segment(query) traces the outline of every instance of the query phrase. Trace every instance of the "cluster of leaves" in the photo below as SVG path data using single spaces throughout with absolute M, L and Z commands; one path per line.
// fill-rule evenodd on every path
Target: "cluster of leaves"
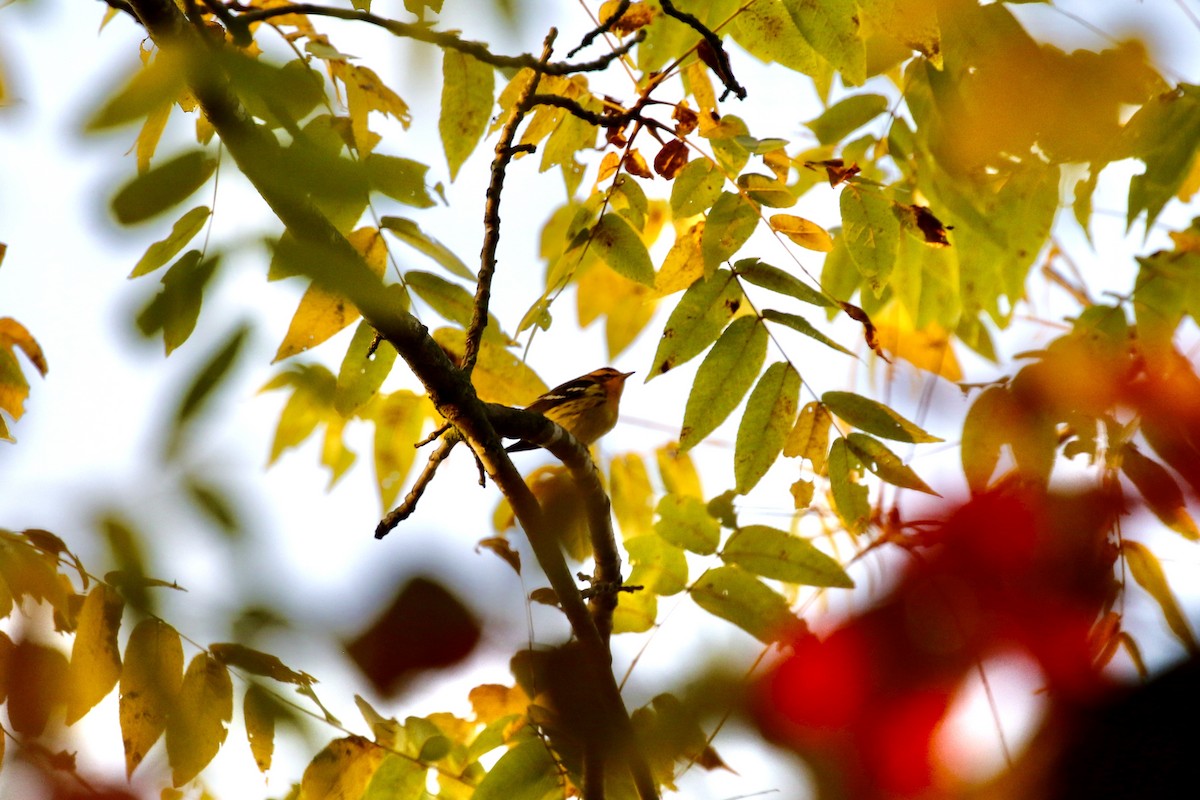
M 799 512 L 812 509 L 857 544 L 903 541 L 900 514 L 881 514 L 865 472 L 894 487 L 936 494 L 882 439 L 914 445 L 941 441 L 882 402 L 818 385 L 799 371 L 789 330 L 847 356 L 857 348 L 832 336 L 824 324 L 842 315 L 858 326 L 869 351 L 952 381 L 962 376 L 951 342 L 995 361 L 994 333 L 1010 325 L 1032 268 L 1047 257 L 1065 175 L 1078 176 L 1071 209 L 1085 232 L 1092 223 L 1091 197 L 1107 164 L 1135 157 L 1147 167 L 1129 186 L 1128 220 L 1154 224 L 1167 201 L 1195 189 L 1200 97 L 1192 86 L 1168 87 L 1135 44 L 1068 54 L 1034 41 L 1003 3 L 872 0 L 605 3 L 600 13 L 610 35 L 624 39 L 633 95 L 626 103 L 593 89 L 584 73 L 608 67 L 502 57 L 452 34 L 371 15 L 369 2 L 305 13 L 273 0 L 259 0 L 195 20 L 213 43 L 204 58 L 167 49 L 144 53 L 144 67 L 92 116 L 90 131 L 137 124 L 137 175 L 111 198 L 117 221 L 133 225 L 165 214 L 214 181 L 220 164 L 211 121 L 197 114 L 195 147 L 162 161 L 155 151 L 171 114 L 197 111 L 196 85 L 214 75 L 279 149 L 225 142 L 255 187 L 309 202 L 348 241 L 400 311 L 415 307 L 443 321 L 431 337 L 456 363 L 475 357 L 471 380 L 481 400 L 525 405 L 547 387 L 516 353 L 517 337 L 551 329 L 557 298 L 573 287 L 581 327 L 603 318 L 609 354 L 615 360 L 670 305 L 648 376 L 653 380 L 702 355 L 680 422 L 679 445 L 656 452 L 661 492 L 636 453 L 612 460 L 608 480 L 638 592 L 620 594 L 613 631 L 646 632 L 658 621 L 657 598 L 687 591 L 700 607 L 769 643 L 789 640 L 802 624 L 792 609 L 796 586 L 851 587 L 843 567 L 807 539 L 774 527 L 739 523 L 734 500 L 754 490 L 781 456 L 808 462 L 785 503 Z M 1173 340 L 1200 304 L 1195 229 L 1176 233 L 1176 249 L 1146 257 L 1129 300 L 1083 308 L 1070 329 L 1010 378 L 979 388 L 961 436 L 964 473 L 974 493 L 1012 479 L 1046 488 L 1061 460 L 1085 457 L 1109 489 L 1126 477 L 1159 520 L 1189 539 L 1199 538 L 1176 474 L 1195 493 L 1200 380 Z M 409 126 L 413 112 L 379 75 L 338 50 L 312 21 L 320 13 L 357 20 L 441 48 L 443 82 L 439 130 L 451 181 L 482 141 L 523 116 L 527 122 L 493 168 L 494 204 L 507 160 L 540 150 L 540 171 L 558 168 L 569 196 L 541 230 L 546 277 L 511 336 L 488 314 L 489 256 L 477 271 L 394 207 L 429 210 L 443 195 L 428 163 L 388 152 L 380 121 Z M 559 793 L 580 777 L 526 688 L 483 691 L 473 721 L 440 715 L 399 724 L 365 709 L 374 739 L 338 738 L 310 764 L 301 794 L 372 797 L 418 795 L 432 766 L 446 797 L 538 797 Z M 355 461 L 342 433 L 355 419 L 375 425 L 374 467 L 383 506 L 392 506 L 412 471 L 415 442 L 440 419 L 430 398 L 405 389 L 383 390 L 397 358 L 349 300 L 324 280 L 306 290 L 274 359 L 292 362 L 263 388 L 290 391 L 272 446 L 271 461 L 324 428 L 321 460 L 337 481 Z M 175 785 L 191 780 L 221 745 L 231 699 L 228 666 L 311 689 L 309 678 L 239 646 L 208 647 L 183 671 L 177 633 L 152 617 L 134 627 L 122 669 L 115 642 L 124 596 L 107 584 L 75 596 L 56 578 L 36 594 L 20 576 L 11 593 L 49 601 L 75 636 L 89 675 L 85 699 L 66 700 L 71 723 L 131 672 L 166 673 L 153 688 L 186 714 L 153 704 L 137 718 L 165 728 Z M 215 202 L 186 210 L 138 262 L 130 277 L 162 273 L 159 291 L 136 318 L 146 335 L 161 335 L 167 355 L 189 340 L 222 254 L 190 245 L 213 220 Z M 743 95 L 729 57 L 733 43 L 760 60 L 808 77 L 827 108 L 806 124 L 812 139 L 795 145 L 726 112 L 726 94 Z M 572 482 L 552 467 L 529 476 L 529 485 L 577 560 L 590 556 Z M 706 499 L 687 455 L 741 407 L 729 491 Z M 1150 549 L 1124 539 L 1113 522 L 1123 565 L 1157 599 L 1172 630 L 1194 652 L 1197 644 Z M 287 233 L 269 239 L 271 280 L 318 274 L 322 258 Z M 243 337 L 239 331 L 209 359 L 179 412 L 181 426 L 227 372 Z M 1119 642 L 1137 656 L 1114 594 L 1106 598 L 1096 624 L 1109 658 Z M 297 359 L 358 321 L 338 370 Z M 247 728 L 261 766 L 270 761 L 262 697 L 247 692 Z M 787 211 L 812 192 L 837 206 L 841 224 L 827 228 Z M 27 535 L 6 548 L 46 572 L 66 549 L 40 546 Z M 18 346 L 44 371 L 32 338 L 13 325 L 0 329 L 1 360 Z M 159 734 L 149 728 L 131 737 L 122 714 L 130 772 Z M 392 252 L 398 242 L 433 261 L 439 272 L 400 268 Z M 63 676 L 77 669 L 53 648 L 21 644 Z M 296 57 L 276 67 L 259 48 L 277 34 Z M 807 270 L 793 246 L 825 255 L 820 277 Z M 663 696 L 635 722 L 668 718 L 673 697 Z M 18 732 L 38 734 L 52 702 L 22 721 Z M 467 332 L 477 318 L 489 320 L 475 354 Z M 508 750 L 490 771 L 478 759 L 502 745 Z M 662 760 L 698 753 L 690 726 L 685 746 Z M 204 730 L 170 733 L 176 717 Z M 669 786 L 670 770 L 656 763 L 656 780 Z M 1006 452 L 1013 472 L 994 478 Z M 517 566 L 510 547 L 486 542 Z M 16 417 L 22 396 L 0 405 Z

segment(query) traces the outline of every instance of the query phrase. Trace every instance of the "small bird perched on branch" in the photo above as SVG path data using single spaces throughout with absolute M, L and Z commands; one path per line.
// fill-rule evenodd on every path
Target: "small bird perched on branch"
M 538 397 L 526 410 L 538 412 L 565 429 L 583 444 L 589 446 L 613 428 L 617 421 L 619 404 L 625 381 L 633 372 L 623 373 L 608 366 L 564 383 Z M 520 441 L 506 448 L 508 453 L 536 449 L 538 445 Z

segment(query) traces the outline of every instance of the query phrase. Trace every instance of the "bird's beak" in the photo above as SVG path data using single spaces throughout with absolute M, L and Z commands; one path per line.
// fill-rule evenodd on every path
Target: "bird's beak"
M 622 378 L 623 380 L 635 374 L 635 371 L 625 373 L 621 373 Z

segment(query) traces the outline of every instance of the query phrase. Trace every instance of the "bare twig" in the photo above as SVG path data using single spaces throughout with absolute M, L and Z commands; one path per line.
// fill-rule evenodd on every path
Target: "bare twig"
M 530 99 L 534 96 L 544 68 L 552 53 L 552 46 L 558 32 L 552 28 L 545 38 L 541 57 L 528 82 L 522 89 L 502 129 L 500 138 L 495 147 L 495 155 L 491 170 L 491 179 L 487 189 L 484 216 L 484 236 L 481 252 L 481 262 L 473 304 L 473 317 L 466 333 L 463 359 L 461 367 L 464 374 L 469 377 L 477 359 L 482 336 L 487 324 L 491 284 L 495 271 L 500 232 L 499 208 L 507 167 L 514 156 L 513 143 L 519 126 L 532 105 Z
M 628 9 L 632 0 L 622 0 L 612 12 L 599 26 L 585 35 L 578 46 L 568 52 L 567 57 L 570 58 L 587 47 L 597 38 L 611 31 Z
M 302 3 L 250 11 L 237 16 L 238 25 L 244 25 L 287 14 L 303 14 L 359 21 L 381 27 L 397 36 L 408 38 L 465 53 L 484 63 L 501 68 L 538 68 L 540 61 L 531 55 L 505 56 L 491 53 L 485 43 L 464 40 L 453 34 L 431 30 L 427 25 L 405 23 L 377 16 L 368 12 Z M 545 64 L 542 69 L 543 74 L 562 75 L 605 70 L 608 65 L 626 54 L 644 38 L 644 34 L 639 33 L 611 52 L 591 61 L 578 63 L 554 62 Z
M 378 524 L 374 535 L 376 539 L 381 539 L 415 511 L 417 504 L 435 475 L 439 466 L 462 439 L 452 431 L 430 456 L 425 467 L 401 503 L 386 515 Z
M 731 92 L 740 99 L 745 99 L 747 93 L 745 88 L 739 84 L 733 73 L 728 55 L 719 37 L 702 23 L 695 16 L 677 9 L 670 0 L 660 0 L 660 6 L 665 14 L 687 25 L 700 34 L 711 49 L 714 57 L 717 62 L 713 69 L 726 87 L 726 94 Z
M 530 105 L 546 105 L 563 108 L 576 117 L 599 127 L 608 128 L 620 127 L 636 121 L 646 126 L 673 133 L 671 127 L 656 120 L 643 116 L 642 111 L 647 102 L 641 101 L 631 110 L 618 113 L 599 113 L 588 110 L 573 99 L 561 95 L 545 94 L 535 94 L 530 99 Z

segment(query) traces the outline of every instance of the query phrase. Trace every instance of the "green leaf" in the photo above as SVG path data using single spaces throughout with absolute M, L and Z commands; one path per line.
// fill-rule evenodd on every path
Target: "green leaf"
M 720 525 L 708 512 L 706 504 L 699 498 L 668 493 L 662 497 L 656 508 L 657 520 L 654 525 L 655 533 L 669 543 L 701 555 L 709 555 L 715 552 L 719 543 Z
M 1148 548 L 1130 539 L 1124 539 L 1121 544 L 1121 549 L 1131 573 L 1136 581 L 1159 605 L 1168 626 L 1179 641 L 1183 644 L 1190 654 L 1195 655 L 1200 651 L 1200 647 L 1188 621 L 1167 581 L 1159 561 Z
M 644 242 L 623 216 L 615 213 L 606 213 L 596 224 L 591 233 L 591 242 L 597 256 L 615 272 L 640 284 L 653 287 L 655 280 L 654 268 Z
M 414 270 L 404 274 L 405 282 L 411 291 L 447 320 L 456 323 L 464 329 L 469 326 L 473 316 L 474 300 L 473 295 L 461 286 L 432 273 Z
M 383 216 L 380 221 L 380 227 L 390 231 L 398 238 L 415 249 L 432 259 L 452 274 L 470 281 L 476 281 L 476 275 L 448 248 L 440 242 L 422 231 L 416 223 L 406 218 L 391 216 Z
M 429 208 L 436 204 L 427 189 L 425 179 L 428 167 L 415 160 L 372 153 L 363 161 L 371 188 L 376 190 L 404 204 L 418 208 Z
M 388 753 L 375 771 L 367 788 L 360 800 L 419 800 L 427 796 L 425 790 L 428 768 L 410 758 L 403 757 L 394 753 Z
M 833 301 L 817 290 L 806 284 L 792 274 L 754 258 L 755 259 L 741 259 L 734 264 L 734 271 L 740 277 L 753 284 L 777 293 L 783 294 L 813 305 L 825 308 L 837 308 Z
M 165 239 L 154 243 L 147 250 L 128 277 L 135 278 L 152 272 L 164 265 L 180 251 L 203 227 L 212 214 L 208 206 L 199 206 L 190 210 L 175 223 L 169 236 Z
M 551 800 L 563 797 L 558 765 L 543 741 L 535 737 L 525 740 L 505 753 L 487 773 L 471 795 L 472 800 Z
M 847 445 L 867 468 L 881 479 L 898 487 L 919 491 L 936 496 L 941 496 L 929 487 L 925 482 L 892 451 L 882 443 L 872 437 L 859 433 L 850 433 L 846 438 Z
M 784 182 L 776 177 L 753 173 L 747 173 L 738 177 L 737 184 L 748 196 L 750 200 L 760 205 L 775 208 L 787 208 L 793 206 L 797 201 L 796 197 Z
M 892 209 L 892 202 L 871 191 L 864 191 L 853 185 L 847 185 L 840 195 L 840 206 L 843 224 L 843 233 L 850 256 L 877 297 L 886 285 L 896 261 L 901 229 L 900 223 Z
M 911 443 L 921 443 L 942 442 L 942 439 L 929 434 L 885 405 L 853 393 L 842 391 L 829 391 L 822 396 L 821 401 L 837 416 L 860 429 L 884 438 Z
M 672 369 L 697 355 L 714 342 L 728 322 L 739 309 L 743 299 L 741 289 L 729 271 L 722 269 L 707 278 L 698 279 L 686 290 L 668 319 L 654 357 L 653 364 L 647 375 L 647 381 Z
M 302 672 L 298 672 L 286 666 L 277 656 L 250 648 L 238 643 L 213 643 L 208 648 L 213 657 L 223 664 L 237 668 L 252 674 L 270 678 L 276 681 L 298 685 L 307 685 L 315 682 L 312 677 Z
M 797 412 L 800 375 L 788 362 L 775 362 L 766 369 L 749 398 L 739 427 L 735 446 L 734 465 L 736 488 L 740 494 L 746 494 L 757 484 L 778 458 Z
M 871 510 L 869 505 L 867 488 L 858 482 L 858 474 L 862 467 L 856 456 L 851 452 L 844 439 L 839 437 L 833 442 L 828 456 L 827 469 L 835 508 L 847 530 L 854 534 L 864 532 L 870 520 Z
M 853 353 L 823 334 L 804 318 L 798 315 L 782 312 L 772 309 L 766 309 L 761 313 L 765 320 L 782 324 L 844 354 L 854 357 Z
M 680 450 L 686 451 L 704 439 L 723 422 L 738 404 L 756 378 L 765 358 L 768 338 L 765 327 L 756 317 L 739 317 L 726 328 L 700 366 L 687 402 L 680 439 Z
M 107 100 L 85 124 L 85 131 L 94 132 L 109 129 L 141 119 L 176 100 L 186 87 L 186 71 L 171 54 L 159 50 L 154 60 L 138 70 L 118 92 Z
M 244 323 L 235 331 L 200 370 L 186 391 L 175 414 L 174 424 L 167 450 L 169 454 L 177 453 L 185 427 L 196 415 L 235 363 L 238 355 L 249 333 L 249 328 Z
M 1011 398 L 1006 387 L 993 386 L 986 389 L 975 399 L 964 420 L 960 453 L 965 477 L 972 492 L 977 493 L 986 490 L 1000 457 L 1000 452 L 1011 433 L 1009 421 Z
M 673 217 L 679 219 L 693 216 L 709 210 L 721 195 L 721 190 L 724 184 L 724 174 L 708 158 L 697 158 L 688 163 L 679 173 L 672 183 L 670 202 Z
M 1182 492 L 1172 476 L 1163 466 L 1141 454 L 1135 446 L 1127 443 L 1121 449 L 1121 469 L 1137 488 L 1151 510 L 1165 525 L 1190 540 L 1200 540 L 1200 532 L 1189 513 Z
M 162 278 L 160 291 L 142 310 L 135 321 L 144 335 L 151 336 L 161 329 L 167 356 L 187 339 L 194 329 L 200 310 L 203 298 L 203 290 L 216 270 L 218 258 L 201 261 L 201 251 L 191 250 L 181 256 Z
M 184 675 L 176 706 L 167 720 L 166 733 L 167 756 L 172 770 L 172 782 L 176 788 L 192 780 L 215 756 L 227 736 L 227 726 L 232 716 L 232 684 L 227 668 L 214 658 L 204 653 L 199 653 L 191 661 Z
M 818 3 L 807 0 L 783 0 L 783 4 L 797 28 L 816 52 L 830 62 L 849 85 L 861 85 L 866 80 L 866 54 L 859 30 L 860 26 L 859 17 L 861 13 L 855 0 L 824 0 Z
M 758 208 L 738 194 L 724 191 L 709 212 L 701 237 L 701 247 L 706 275 L 714 273 L 721 263 L 733 256 L 751 236 L 759 220 Z
M 702 608 L 715 616 L 730 622 L 765 643 L 785 640 L 803 624 L 791 611 L 785 598 L 767 586 L 756 577 L 736 566 L 726 565 L 707 571 L 696 581 L 691 590 L 692 599 Z
M 829 71 L 828 62 L 814 51 L 796 26 L 781 0 L 758 0 L 743 7 L 734 19 L 733 38 L 752 55 L 767 63 L 776 62 L 792 70 L 815 78 Z
M 375 395 L 390 372 L 397 356 L 394 347 L 385 340 L 380 342 L 373 356 L 368 358 L 368 350 L 376 332 L 367 322 L 361 321 L 358 326 L 343 359 L 339 372 L 333 402 L 334 408 L 341 416 L 349 418 Z
M 807 539 L 768 526 L 752 525 L 737 529 L 722 549 L 720 555 L 725 562 L 736 565 L 759 576 L 801 585 L 843 588 L 854 588 L 854 582 L 834 559 L 820 550 Z
M 494 103 L 494 68 L 460 51 L 447 48 L 443 52 L 443 83 L 439 124 L 439 132 L 448 163 L 451 181 L 455 179 L 460 168 L 478 144 L 489 121 Z
M 840 141 L 852 132 L 888 110 L 889 102 L 885 96 L 874 94 L 860 94 L 848 97 L 828 108 L 818 117 L 806 123 L 816 136 L 820 144 L 829 145 Z
M 219 160 L 209 156 L 202 150 L 193 150 L 168 161 L 138 176 L 118 190 L 111 203 L 113 212 L 120 223 L 128 225 L 149 219 L 182 202 L 202 186 L 214 172 Z
M 1127 123 L 1126 130 L 1133 156 L 1142 160 L 1147 165 L 1143 173 L 1130 179 L 1127 209 L 1127 227 L 1131 227 L 1133 222 L 1143 210 L 1147 213 L 1146 230 L 1150 230 L 1164 206 L 1178 191 L 1189 174 L 1197 153 L 1196 143 L 1200 138 L 1200 87 L 1181 83 L 1174 92 L 1161 94 L 1147 102 Z
M 643 585 L 647 591 L 664 596 L 676 594 L 686 588 L 688 570 L 684 550 L 654 534 L 647 534 L 628 539 L 624 542 L 632 569 L 625 582 L 630 585 Z

